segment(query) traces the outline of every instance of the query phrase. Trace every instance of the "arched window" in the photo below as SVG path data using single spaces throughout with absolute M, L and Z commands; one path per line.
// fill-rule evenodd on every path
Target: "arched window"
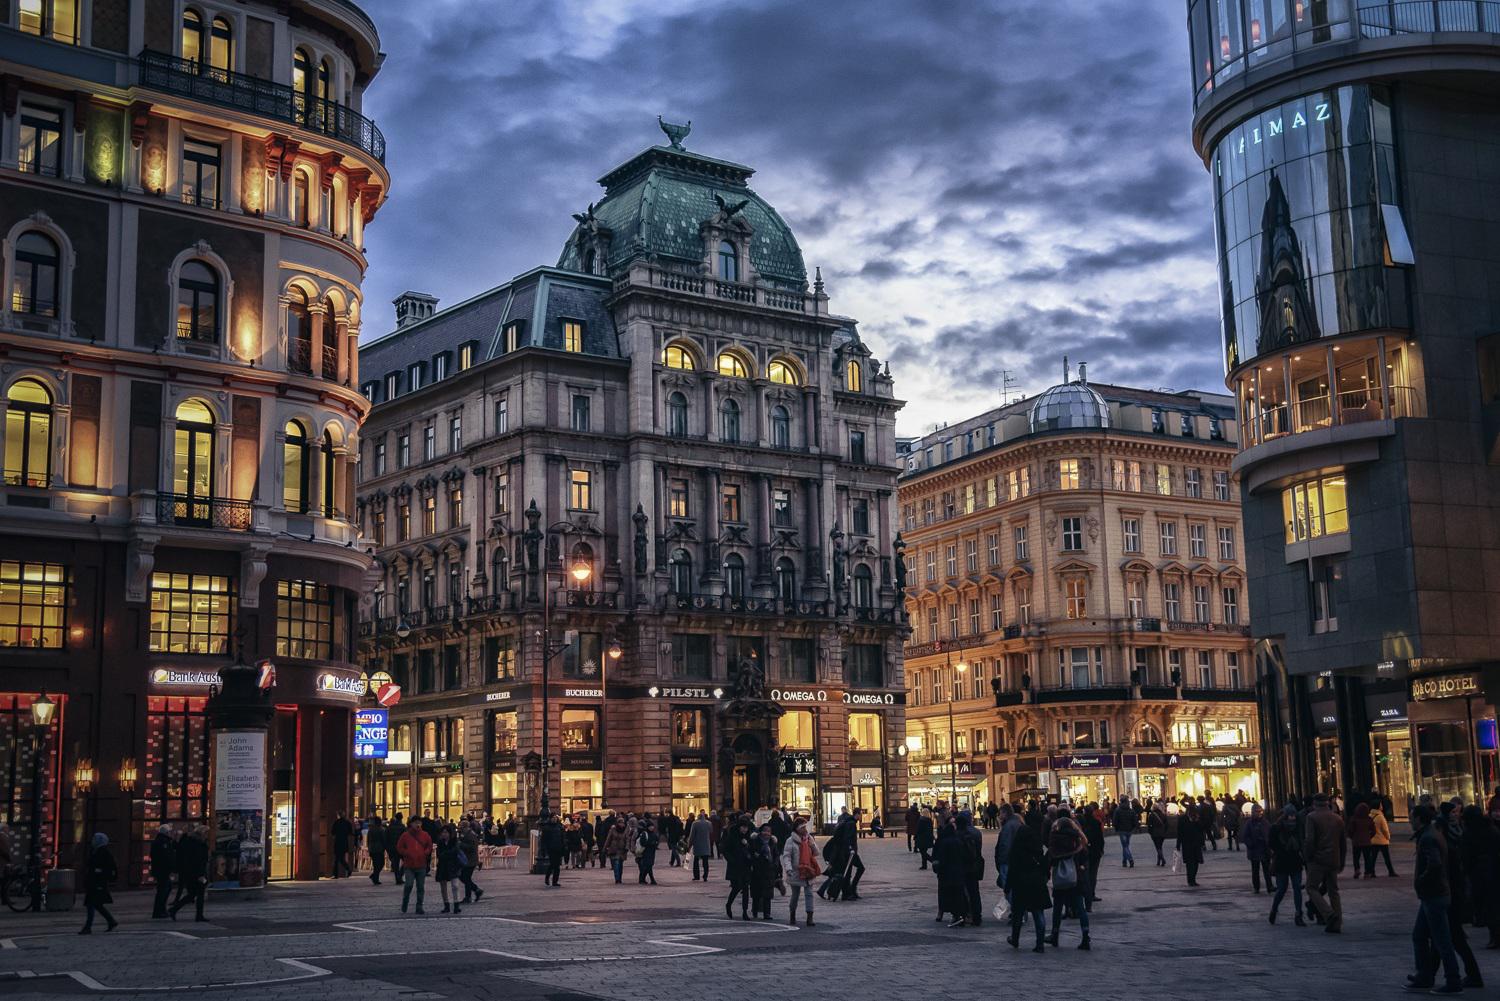
M 307 124 L 310 101 L 314 84 L 314 75 L 312 59 L 305 49 L 299 48 L 294 51 L 293 76 L 293 102 L 294 117 L 299 124 Z
M 719 246 L 718 253 L 718 275 L 721 280 L 732 282 L 739 282 L 738 254 L 735 248 L 729 241 L 722 241 Z
M 863 376 L 861 365 L 857 359 L 851 359 L 846 365 L 846 390 L 850 392 L 862 392 Z
M 739 404 L 733 398 L 726 398 L 721 405 L 721 440 L 732 443 L 740 442 L 741 413 Z
M 743 598 L 745 593 L 745 561 L 739 554 L 732 553 L 725 557 L 724 565 L 726 594 L 732 598 Z
M 1036 728 L 1028 728 L 1022 733 L 1019 744 L 1019 750 L 1026 751 L 1031 751 L 1039 749 L 1039 738 Z
M 593 274 L 596 260 L 596 252 L 594 248 L 589 248 L 584 253 L 582 270 L 586 273 Z
M 496 545 L 492 553 L 491 566 L 491 577 L 489 583 L 489 594 L 497 594 L 508 589 L 509 584 L 507 569 L 508 560 L 504 545 Z
M 325 430 L 322 441 L 322 513 L 325 518 L 332 519 L 338 516 L 339 484 L 337 480 L 337 467 L 334 441 L 331 431 Z
M 783 557 L 777 561 L 775 569 L 777 595 L 783 602 L 793 602 L 797 600 L 796 567 L 791 558 Z
M 319 64 L 316 95 L 320 100 L 329 100 L 332 92 L 331 85 L 332 71 L 330 62 L 326 58 Z
M 301 289 L 294 286 L 288 294 L 287 324 L 288 366 L 291 371 L 307 374 L 312 373 L 312 322 L 307 296 Z
M 215 344 L 220 342 L 219 278 L 217 274 L 205 261 L 189 260 L 182 267 L 178 277 L 177 316 L 177 335 L 180 341 L 202 344 Z
M 684 549 L 675 549 L 669 558 L 671 591 L 680 596 L 686 596 L 693 593 L 693 563 L 691 555 Z
M 663 362 L 666 367 L 674 369 L 689 371 L 695 370 L 696 366 L 693 354 L 685 347 L 679 344 L 669 344 L 663 349 Z
M 772 442 L 775 447 L 782 448 L 791 448 L 791 419 L 789 410 L 784 406 L 778 404 L 771 409 L 771 422 Z
M 667 402 L 667 423 L 669 436 L 684 437 L 688 435 L 688 404 L 684 393 L 674 391 L 669 396 Z
M 726 351 L 720 354 L 717 361 L 717 367 L 719 375 L 733 378 L 746 379 L 750 378 L 748 368 L 743 358 L 738 354 Z
M 1161 732 L 1153 725 L 1149 723 L 1142 723 L 1137 732 L 1135 742 L 1137 746 L 1146 747 L 1161 747 L 1163 743 Z
M 310 224 L 310 184 L 308 172 L 301 170 L 296 170 L 293 175 L 292 201 L 290 217 L 295 226 L 307 228 Z
M 595 568 L 595 555 L 592 547 L 584 542 L 578 542 L 571 548 L 568 565 L 566 568 L 568 584 L 572 589 L 582 591 L 592 590 L 597 576 Z M 579 574 L 585 569 L 589 572 L 580 579 Z
M 305 427 L 298 420 L 290 420 L 284 428 L 283 465 L 283 506 L 286 511 L 294 513 L 305 513 L 307 509 L 309 470 L 308 441 Z
M 328 380 L 337 380 L 341 345 L 336 322 L 339 312 L 335 301 L 331 298 L 325 300 L 323 317 L 324 329 L 321 363 L 321 377 Z
M 12 385 L 7 395 L 8 405 L 6 412 L 3 482 L 7 485 L 47 487 L 50 481 L 51 464 L 50 439 L 53 397 L 44 385 L 33 379 L 21 379 Z
M 215 17 L 212 23 L 209 57 L 208 61 L 213 69 L 226 73 L 233 69 L 233 41 L 232 28 L 228 20 L 222 17 Z
M 44 233 L 29 231 L 19 237 L 16 244 L 11 294 L 11 308 L 14 313 L 54 319 L 58 314 L 58 288 L 60 253 L 57 244 Z
M 209 407 L 199 399 L 188 399 L 176 407 L 173 459 L 173 491 L 183 520 L 207 524 L 211 522 L 214 475 L 214 417 Z
M 789 362 L 778 359 L 770 361 L 767 371 L 767 378 L 773 383 L 795 386 L 801 384 L 797 371 Z
M 194 69 L 200 69 L 206 60 L 208 49 L 204 25 L 201 15 L 195 10 L 189 8 L 184 10 L 182 18 L 181 55 L 184 60 L 194 64 Z
M 865 609 L 873 608 L 874 602 L 874 593 L 872 573 L 868 565 L 860 564 L 854 568 L 852 575 L 853 589 L 853 603 L 856 608 Z

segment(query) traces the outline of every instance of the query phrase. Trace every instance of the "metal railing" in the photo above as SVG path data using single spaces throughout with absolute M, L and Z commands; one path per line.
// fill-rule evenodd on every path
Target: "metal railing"
M 1365 5 L 1357 9 L 1354 15 L 1361 37 L 1376 38 L 1402 34 L 1421 34 L 1442 31 L 1475 32 L 1500 32 L 1500 3 L 1489 0 L 1395 0 L 1375 6 L 1364 0 Z
M 761 284 L 751 284 L 727 281 L 671 269 L 647 266 L 643 268 L 650 286 L 730 301 L 804 313 L 816 312 L 811 303 L 812 297 L 800 291 L 774 288 Z M 629 285 L 632 270 L 615 279 L 615 290 L 619 291 Z
M 288 345 L 288 370 L 295 372 L 309 375 L 313 374 L 312 359 L 312 346 L 310 341 L 301 339 L 292 339 Z
M 353 110 L 330 100 L 297 92 L 292 87 L 255 77 L 213 68 L 198 62 L 147 49 L 141 52 L 137 61 L 137 82 L 143 86 L 278 120 L 352 145 L 384 164 L 386 153 L 385 138 L 374 122 Z
M 1382 392 L 1379 387 L 1304 398 L 1292 402 L 1264 406 L 1255 417 L 1256 443 L 1263 442 L 1333 426 L 1418 416 L 1417 398 L 1414 388 L 1406 386 L 1389 386 L 1389 407 L 1385 404 Z
M 250 502 L 231 499 L 180 494 L 160 493 L 157 497 L 157 523 L 237 531 L 248 531 L 252 524 L 252 506 Z
M 336 381 L 338 377 L 338 364 L 339 354 L 336 346 L 325 344 L 322 348 L 322 378 L 332 381 Z
M 218 340 L 218 331 L 211 326 L 205 327 L 195 323 L 179 321 L 176 325 L 176 332 L 178 340 L 198 344 L 216 344 Z
M 11 311 L 15 314 L 39 318 L 52 319 L 56 318 L 56 303 L 50 300 L 40 299 L 25 295 L 19 292 L 13 292 L 11 298 Z
M 761 598 L 741 596 L 684 594 L 674 592 L 665 596 L 664 603 L 667 610 L 755 615 L 780 615 L 807 618 L 829 618 L 832 603 L 828 601 L 788 600 L 777 598 Z

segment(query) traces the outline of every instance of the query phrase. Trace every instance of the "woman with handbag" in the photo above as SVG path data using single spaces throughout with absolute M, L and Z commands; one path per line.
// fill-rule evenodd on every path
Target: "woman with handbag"
M 789 924 L 796 926 L 797 904 L 799 896 L 804 900 L 807 927 L 813 927 L 814 897 L 814 884 L 821 876 L 820 854 L 816 842 L 808 831 L 806 817 L 798 817 L 783 849 L 782 858 L 786 880 L 791 889 L 789 917 Z
M 436 878 L 443 902 L 443 913 L 461 914 L 460 873 L 467 862 L 460 845 L 446 826 L 439 831 L 436 847 L 437 859 Z
M 1187 886 L 1197 887 L 1196 877 L 1199 867 L 1204 859 L 1204 849 L 1207 839 L 1205 827 L 1196 805 L 1188 805 L 1185 817 L 1179 818 L 1176 850 L 1180 854 L 1187 872 Z
M 1056 948 L 1059 943 L 1059 927 L 1064 908 L 1071 908 L 1080 921 L 1081 939 L 1078 949 L 1090 950 L 1089 921 L 1086 896 L 1083 889 L 1086 883 L 1085 870 L 1087 865 L 1088 839 L 1068 808 L 1062 807 L 1048 837 L 1047 852 L 1050 863 L 1053 888 L 1052 926 L 1047 942 Z

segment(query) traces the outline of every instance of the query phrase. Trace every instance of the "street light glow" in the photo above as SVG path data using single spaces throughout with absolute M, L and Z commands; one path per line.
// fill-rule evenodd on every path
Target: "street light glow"
M 31 705 L 31 711 L 34 723 L 40 727 L 45 727 L 51 724 L 57 705 L 43 692 Z
M 571 575 L 580 583 L 586 582 L 592 575 L 592 570 L 591 566 L 588 562 L 580 560 L 574 563 L 570 570 Z

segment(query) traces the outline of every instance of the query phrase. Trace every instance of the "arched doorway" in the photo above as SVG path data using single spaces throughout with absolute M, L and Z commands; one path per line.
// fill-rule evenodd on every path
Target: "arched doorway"
M 733 808 L 740 811 L 754 811 L 767 802 L 764 778 L 765 744 L 759 735 L 746 732 L 738 735 L 733 742 L 734 762 L 731 787 Z

